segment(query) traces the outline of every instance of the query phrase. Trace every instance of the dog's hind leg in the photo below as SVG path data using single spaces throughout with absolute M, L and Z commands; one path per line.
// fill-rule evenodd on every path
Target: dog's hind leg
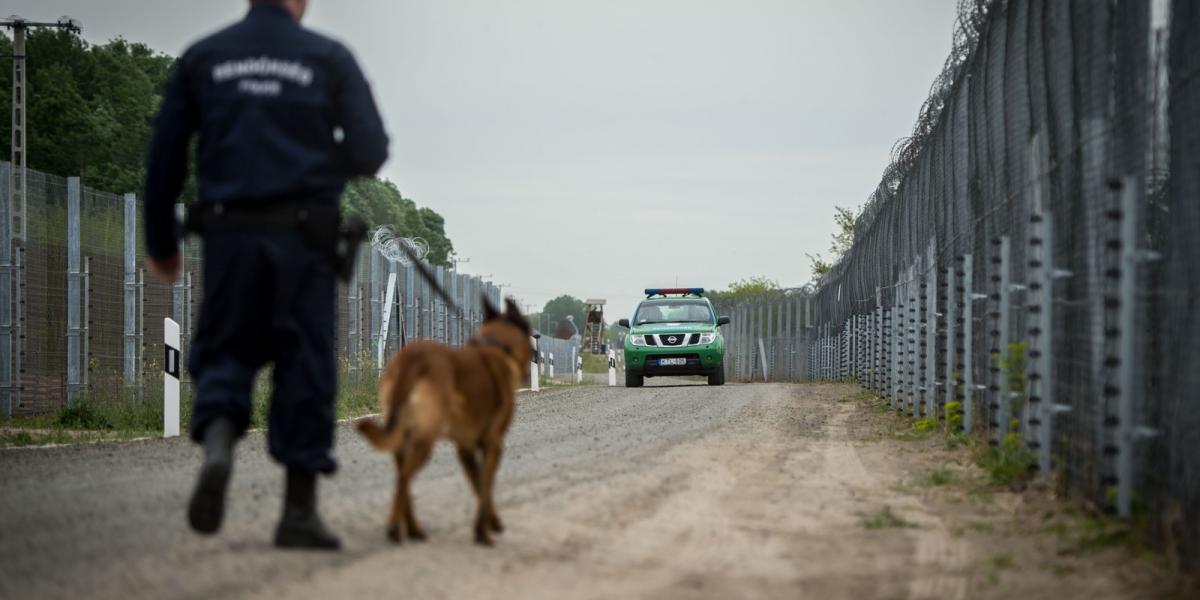
M 402 491 L 405 498 L 403 515 L 408 537 L 415 541 L 422 541 L 426 539 L 426 534 L 416 521 L 409 486 L 416 473 L 429 461 L 435 439 L 431 437 L 421 437 L 415 440 L 406 456 L 400 479 L 402 487 Z
M 458 445 L 457 450 L 458 459 L 469 483 L 478 500 L 479 492 L 479 476 L 480 476 L 478 463 L 474 449 Z
M 397 474 L 396 485 L 392 508 L 387 526 L 387 538 L 396 543 L 400 543 L 404 540 L 401 528 L 401 520 L 408 511 L 407 507 L 409 500 L 407 486 L 404 474 L 405 454 L 402 450 L 394 453 Z
M 483 456 L 483 463 L 480 475 L 480 487 L 479 492 L 480 508 L 475 526 L 475 532 L 476 542 L 483 545 L 491 545 L 489 530 L 499 533 L 503 531 L 503 526 L 496 512 L 493 499 L 495 475 L 498 468 L 502 452 L 501 441 L 486 441 L 482 444 Z

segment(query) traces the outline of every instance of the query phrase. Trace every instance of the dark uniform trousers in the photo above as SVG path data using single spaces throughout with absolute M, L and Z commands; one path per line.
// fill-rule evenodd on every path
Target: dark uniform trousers
M 231 418 L 240 436 L 250 424 L 253 379 L 259 369 L 272 362 L 274 366 L 273 389 L 268 418 L 269 452 L 281 464 L 329 474 L 337 469 L 331 454 L 335 417 L 336 375 L 334 340 L 336 278 L 329 257 L 310 246 L 301 231 L 230 229 L 216 229 L 205 234 L 203 249 L 203 298 L 198 326 L 192 345 L 189 366 L 197 387 L 190 435 L 199 442 L 208 423 L 219 417 Z

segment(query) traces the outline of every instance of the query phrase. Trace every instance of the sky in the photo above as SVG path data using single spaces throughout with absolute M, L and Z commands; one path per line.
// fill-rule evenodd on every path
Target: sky
M 536 310 L 558 294 L 609 300 L 608 320 L 630 315 L 645 287 L 681 285 L 719 289 L 748 276 L 764 276 L 790 288 L 811 281 L 810 253 L 828 254 L 835 205 L 858 207 L 875 188 L 896 140 L 910 133 L 920 107 L 949 50 L 957 0 L 439 0 L 312 0 L 304 24 L 341 40 L 353 50 L 371 82 L 391 139 L 390 158 L 379 174 L 395 182 L 404 195 L 443 214 L 463 271 L 488 276 L 505 291 Z M 245 0 L 7 0 L 5 12 L 41 21 L 69 15 L 83 21 L 83 37 L 96 44 L 119 36 L 176 56 L 193 40 L 243 16 Z

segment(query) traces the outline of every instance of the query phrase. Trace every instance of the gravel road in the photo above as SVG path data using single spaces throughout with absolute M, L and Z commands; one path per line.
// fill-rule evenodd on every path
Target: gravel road
M 472 498 L 449 445 L 443 442 L 415 484 L 416 511 L 431 540 L 395 547 L 385 539 L 383 525 L 394 480 L 390 458 L 373 452 L 344 424 L 338 429 L 339 474 L 322 482 L 321 506 L 329 524 L 342 535 L 346 550 L 335 554 L 275 550 L 269 545 L 281 502 L 283 471 L 267 458 L 262 433 L 250 434 L 239 446 L 224 530 L 209 539 L 191 534 L 183 511 L 201 451 L 183 439 L 0 451 L 0 597 L 292 598 L 375 597 L 446 598 L 739 598 L 963 597 L 967 587 L 960 574 L 968 550 L 887 477 L 871 473 L 859 458 L 853 424 L 864 410 L 859 403 L 838 401 L 856 390 L 844 385 L 707 385 L 653 380 L 642 390 L 585 386 L 522 395 L 498 480 L 498 508 L 508 528 L 491 550 L 471 544 Z M 884 503 L 901 508 L 917 526 L 881 536 L 863 527 L 863 518 Z

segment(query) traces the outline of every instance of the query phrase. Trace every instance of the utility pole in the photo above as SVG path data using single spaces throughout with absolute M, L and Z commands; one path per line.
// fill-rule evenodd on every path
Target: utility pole
M 26 32 L 31 27 L 51 27 L 77 33 L 81 32 L 81 24 L 75 19 L 64 17 L 53 23 L 32 22 L 16 16 L 0 20 L 0 25 L 13 31 L 13 91 L 12 100 L 11 161 L 2 177 L 6 178 L 0 184 L 0 221 L 0 417 L 9 418 L 20 403 L 21 377 L 21 322 L 19 310 L 22 303 L 22 287 L 15 284 L 14 277 L 18 272 L 21 257 L 16 252 L 26 239 L 27 165 L 27 79 Z
M 81 30 L 81 22 L 66 15 L 54 22 L 32 22 L 15 15 L 0 21 L 0 27 L 10 28 L 13 33 L 13 89 L 11 146 L 12 178 L 9 190 L 9 224 L 3 225 L 9 230 L 11 242 L 24 241 L 26 236 L 27 152 L 26 101 L 27 91 L 26 32 L 32 27 L 56 28 L 79 34 Z

